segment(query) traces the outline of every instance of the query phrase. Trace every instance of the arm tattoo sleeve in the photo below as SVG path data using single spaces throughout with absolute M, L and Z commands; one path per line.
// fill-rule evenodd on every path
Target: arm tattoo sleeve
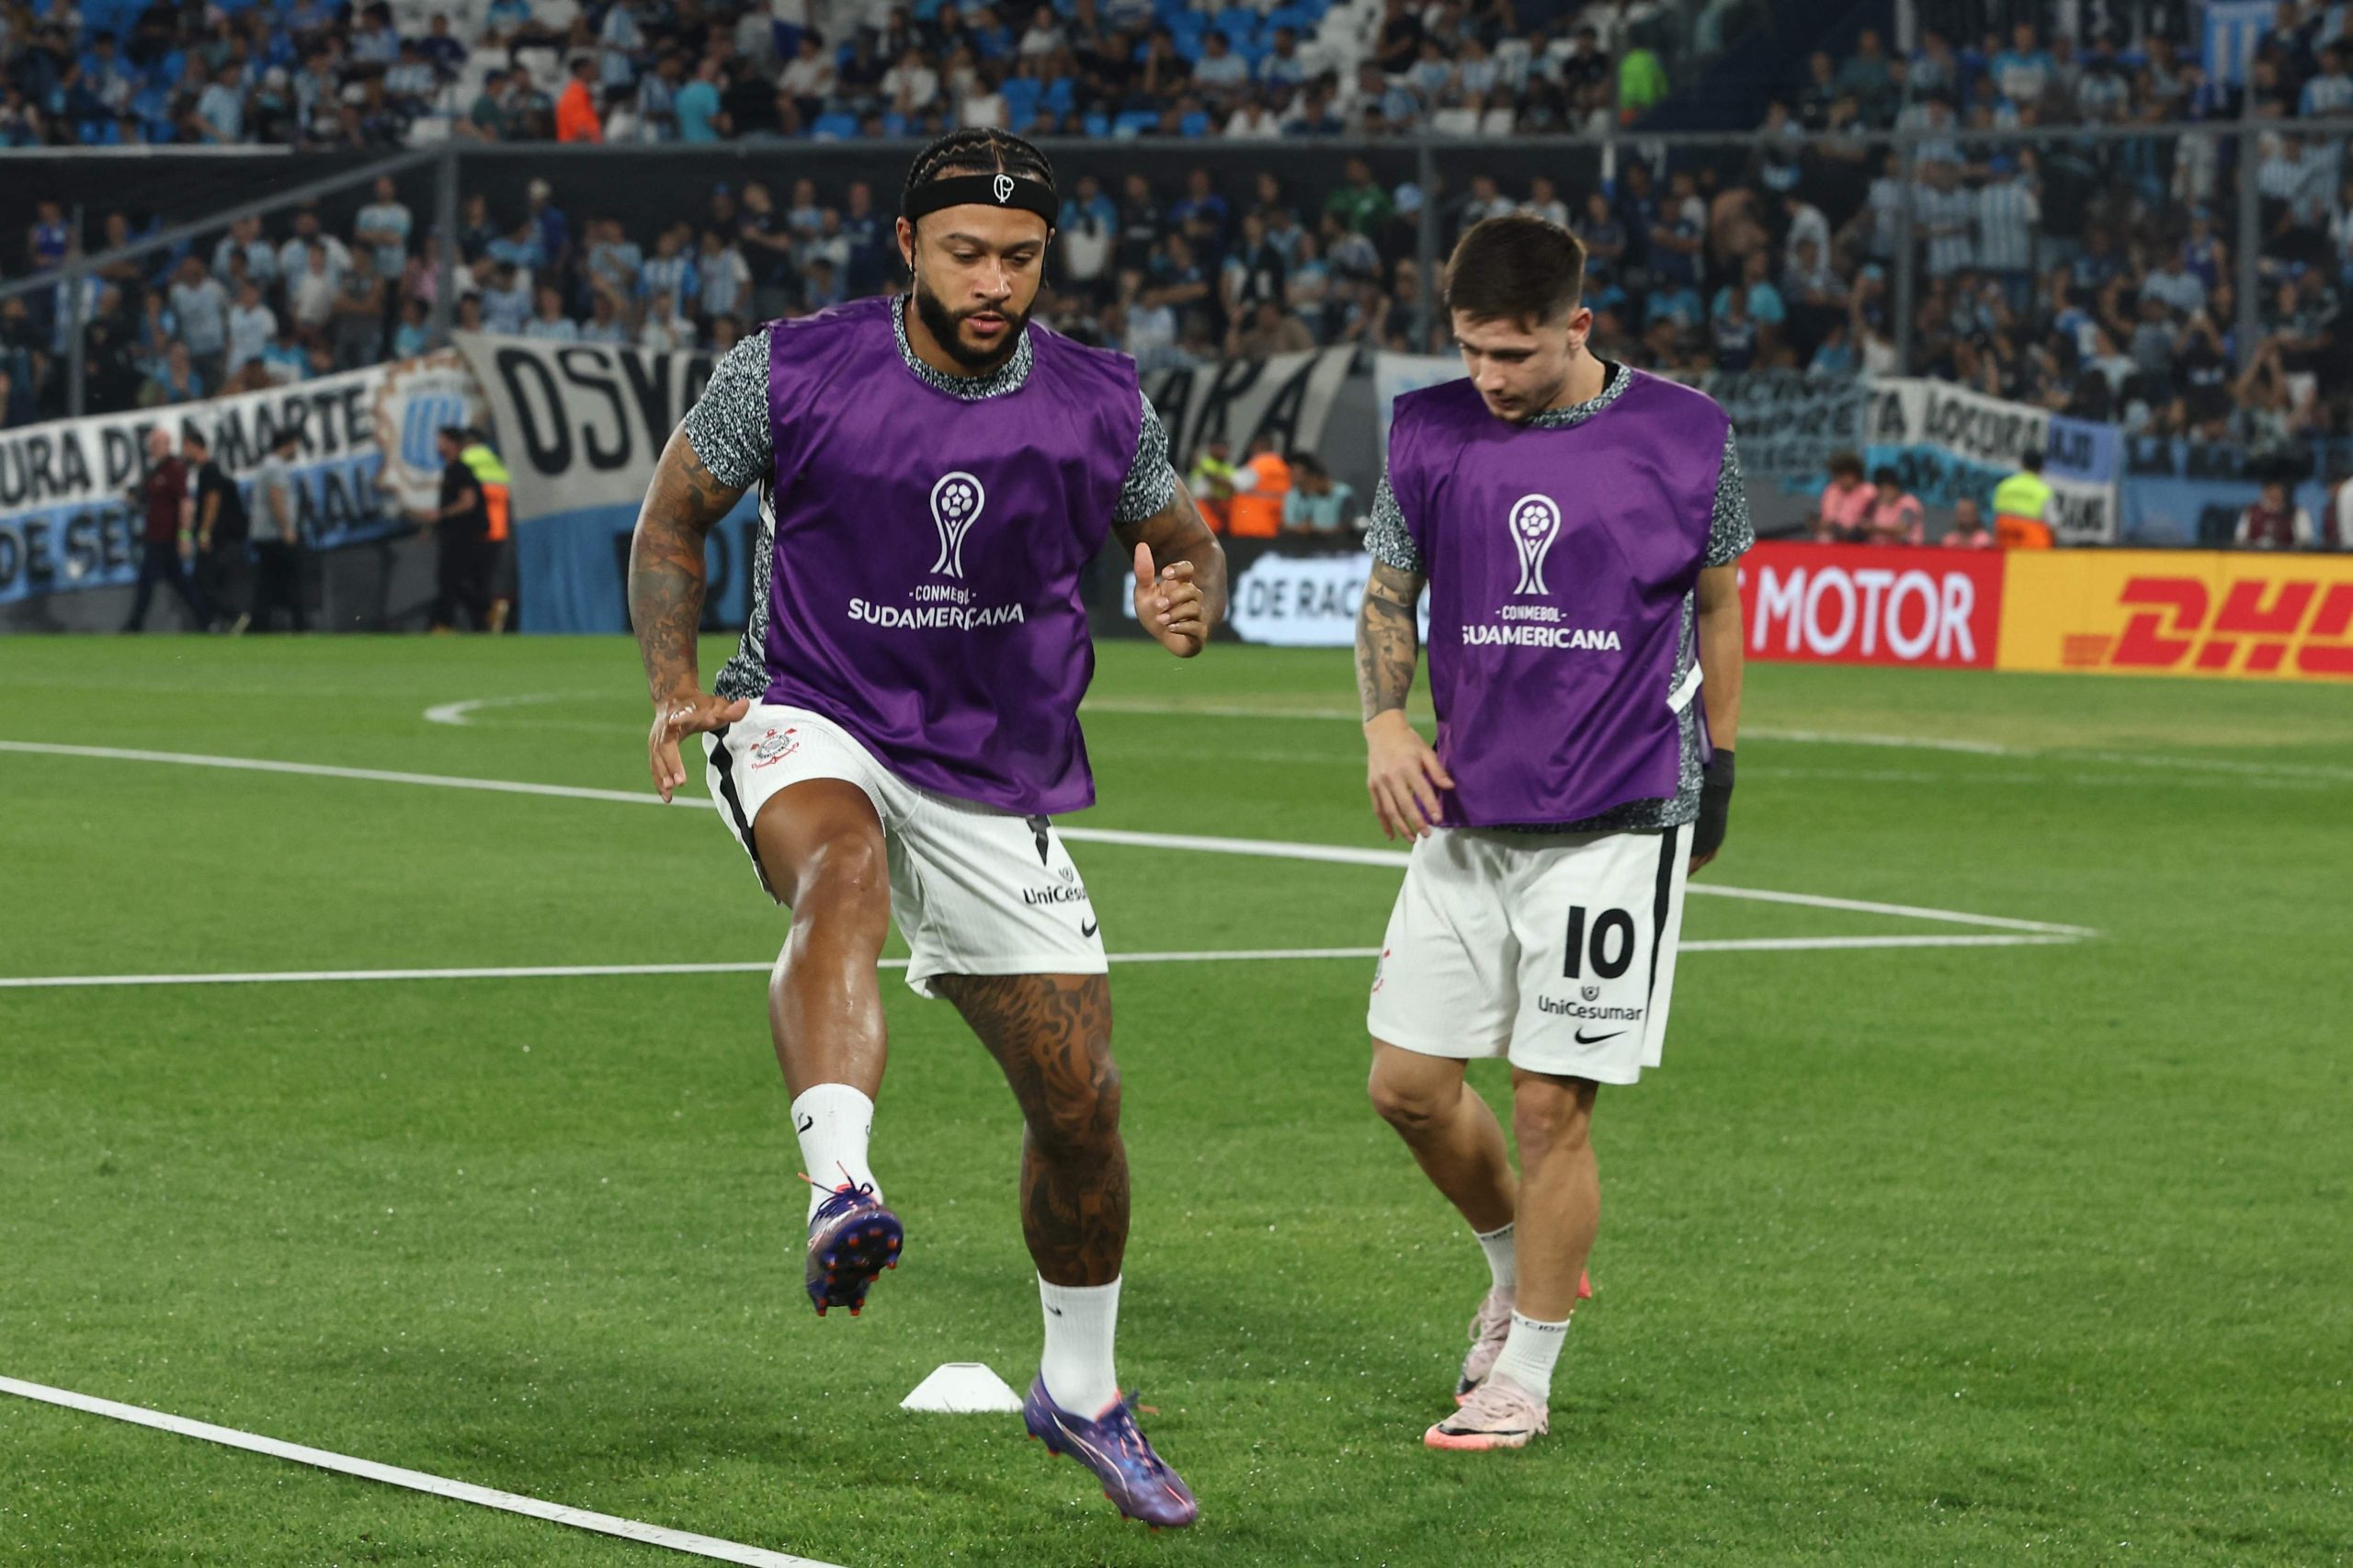
M 1404 709 L 1411 688 L 1419 649 L 1416 607 L 1424 584 L 1424 575 L 1377 561 L 1370 571 L 1359 616 L 1356 646 L 1356 667 L 1363 718 L 1368 722 L 1384 710 Z
M 654 701 L 660 703 L 699 687 L 696 642 L 705 593 L 705 541 L 711 528 L 731 510 L 744 488 L 722 483 L 704 465 L 683 430 L 673 434 L 657 468 L 632 539 L 628 578 L 628 599 Z
M 1150 545 L 1154 562 L 1162 567 L 1179 560 L 1190 561 L 1195 566 L 1195 581 L 1202 590 L 1207 622 L 1212 630 L 1224 619 L 1228 601 L 1224 555 L 1215 535 L 1207 526 L 1185 485 L 1171 474 L 1165 502 L 1154 513 L 1138 519 L 1115 518 L 1113 531 L 1130 553 L 1139 542 Z

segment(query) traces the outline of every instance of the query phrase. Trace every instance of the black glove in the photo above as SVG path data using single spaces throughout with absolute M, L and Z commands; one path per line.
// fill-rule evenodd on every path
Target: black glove
M 1727 748 L 1715 751 L 1703 775 L 1701 796 L 1691 850 L 1695 857 L 1711 857 L 1720 850 L 1726 837 L 1730 803 L 1734 783 L 1734 754 Z

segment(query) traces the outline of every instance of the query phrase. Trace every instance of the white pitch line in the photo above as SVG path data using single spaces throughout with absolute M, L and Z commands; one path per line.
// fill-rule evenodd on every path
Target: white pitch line
M 548 1502 L 79 1393 L 0 1375 L 0 1392 L 418 1492 L 752 1568 L 838 1568 L 815 1560 Z
M 203 755 L 0 740 L 0 752 L 172 764 L 527 795 L 538 795 L 641 805 L 662 804 L 650 790 L 620 790 Z M 1401 868 L 1408 862 L 1405 851 L 1371 847 L 1066 826 L 1059 831 L 1067 841 L 1340 864 Z M 1695 882 L 1688 889 L 1694 894 L 2080 937 L 2098 934 L 2085 927 L 1914 906 Z M 712 802 L 699 793 L 679 792 L 675 803 L 709 810 Z
M 704 963 L 455 968 L 0 977 L 0 990 L 192 985 L 396 982 L 770 972 L 772 961 Z M 1680 953 L 1769 951 L 1773 952 L 2060 945 L 2079 941 L 2083 937 L 2066 934 L 1841 936 L 1690 940 L 1679 945 Z M 1381 956 L 1376 948 L 1327 948 L 1233 951 L 1131 953 L 1108 955 L 1114 964 L 1243 961 L 1365 960 Z M 887 970 L 905 968 L 906 959 L 885 959 L 877 967 Z
M 634 804 L 663 804 L 659 797 L 647 790 L 625 790 L 489 779 L 251 758 L 58 744 L 0 740 L 0 751 L 113 760 L 134 761 L 517 794 L 549 796 Z M 710 801 L 701 795 L 679 796 L 681 803 L 710 809 Z
M 2272 777 L 2353 782 L 2353 768 L 2314 764 L 2273 763 L 2057 747 L 2039 747 L 1966 739 L 1743 725 L 1741 734 L 1756 739 L 1794 743 L 1930 751 L 1984 756 L 2099 763 L 2120 766 L 2212 772 L 2243 777 Z M 1361 722 L 1358 710 L 1338 708 L 1297 708 L 1155 702 L 1148 699 L 1089 699 L 1080 710 L 1116 715 Z
M 1692 882 L 1688 889 L 1688 893 L 1921 920 L 1976 926 L 2052 935 L 2073 940 L 2099 936 L 2096 929 L 2071 925 L 1973 914 L 1904 904 Z
M 470 727 L 472 723 L 472 715 L 479 710 L 563 700 L 566 699 L 565 694 L 534 694 L 527 695 L 485 697 L 437 705 L 425 709 L 423 716 L 427 722 L 460 727 Z
M 677 975 L 770 972 L 775 960 L 763 961 L 347 970 L 288 971 L 228 971 L 147 974 L 0 977 L 0 990 L 170 985 L 336 983 Z M 1120 964 L 1291 960 L 1376 958 L 1380 949 L 1369 948 L 1300 949 L 1108 954 L 1108 961 Z M 879 960 L 880 970 L 904 969 L 910 960 L 904 957 Z
M 2083 940 L 2081 936 L 2058 934 L 2027 935 L 1902 935 L 1711 939 L 1683 942 L 1677 950 L 1682 953 L 1709 952 L 1833 950 L 1887 949 L 1959 948 L 2066 945 Z

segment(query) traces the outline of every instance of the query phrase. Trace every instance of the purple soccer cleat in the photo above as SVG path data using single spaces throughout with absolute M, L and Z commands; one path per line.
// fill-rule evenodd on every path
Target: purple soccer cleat
M 1023 1406 L 1023 1418 L 1029 1436 L 1043 1441 L 1051 1453 L 1067 1454 L 1092 1471 L 1103 1483 L 1104 1494 L 1124 1517 L 1144 1521 L 1154 1529 L 1189 1526 L 1198 1517 L 1198 1503 L 1181 1479 L 1156 1455 L 1135 1424 L 1132 1398 L 1123 1398 L 1097 1419 L 1073 1415 L 1051 1402 L 1040 1377 L 1034 1381 Z
M 805 1287 L 820 1318 L 833 1306 L 847 1306 L 853 1317 L 859 1314 L 871 1284 L 882 1270 L 897 1267 L 904 1233 L 900 1220 L 879 1201 L 871 1186 L 854 1186 L 845 1182 L 823 1199 L 810 1221 L 805 1265 Z

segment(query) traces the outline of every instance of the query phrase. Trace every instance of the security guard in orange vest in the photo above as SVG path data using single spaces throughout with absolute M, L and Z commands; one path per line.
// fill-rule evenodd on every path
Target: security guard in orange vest
M 511 475 L 491 447 L 483 431 L 477 427 L 466 431 L 459 460 L 472 473 L 482 496 L 486 523 L 478 566 L 488 602 L 487 630 L 494 633 L 507 631 L 515 593 L 514 543 L 510 511 Z
M 1281 532 L 1284 501 L 1292 484 L 1291 468 L 1277 449 L 1273 436 L 1262 433 L 1253 440 L 1249 460 L 1232 472 L 1233 494 L 1229 506 L 1230 532 L 1235 538 L 1274 539 Z
M 2004 480 L 1995 489 L 1993 499 L 1996 541 L 2002 549 L 2051 548 L 2055 543 L 2051 523 L 2054 488 L 2041 477 L 2043 453 L 2030 449 L 2020 455 L 2021 471 Z

